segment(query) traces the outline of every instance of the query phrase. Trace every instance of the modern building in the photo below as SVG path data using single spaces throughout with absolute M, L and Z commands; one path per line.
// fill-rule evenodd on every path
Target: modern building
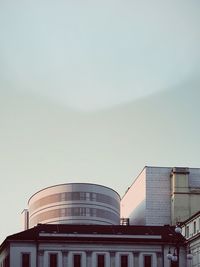
M 102 185 L 87 183 L 70 183 L 51 186 L 37 192 L 28 200 L 28 208 L 23 211 L 23 217 L 24 231 L 7 237 L 0 247 L 0 267 L 181 267 L 188 267 L 192 260 L 188 258 L 187 248 L 189 244 L 193 253 L 199 257 L 199 241 L 189 235 L 187 243 L 183 236 L 175 230 L 176 222 L 192 223 L 194 230 L 200 227 L 195 216 L 199 216 L 200 190 L 200 169 L 192 168 L 145 167 L 121 199 L 118 193 L 112 189 Z M 183 231 L 188 231 L 187 224 Z M 195 223 L 191 221 L 195 218 Z M 196 267 L 200 265 L 192 265 Z
M 164 224 L 176 225 L 177 222 L 184 221 L 189 218 L 194 214 L 199 211 L 200 195 L 200 168 L 160 167 L 152 167 L 146 166 L 128 189 L 122 198 L 121 203 L 121 218 L 129 218 L 130 224 L 141 225 L 166 225 Z
M 166 167 L 152 167 L 146 166 L 125 193 L 122 200 L 117 192 L 110 188 L 101 185 L 88 183 L 72 183 L 56 185 L 40 190 L 31 197 L 28 202 L 28 209 L 23 211 L 23 219 L 24 229 L 28 229 L 40 223 L 71 224 L 91 224 L 120 225 L 120 219 L 128 220 L 131 225 L 166 225 L 164 224 L 175 225 L 177 222 L 184 221 L 189 218 L 194 214 L 199 211 L 200 195 L 200 168 Z
M 109 225 L 100 225 L 56 224 L 39 224 L 32 228 L 16 234 L 7 237 L 0 247 L 0 266 L 3 267 L 178 267 L 176 266 L 186 267 L 186 259 L 185 240 L 182 235 L 176 233 L 174 227 L 168 226 L 131 226 Z M 178 255 L 179 263 L 168 260 L 169 248 L 173 251 L 178 250 Z
M 67 184 L 62 184 L 53 186 L 43 189 L 31 196 L 28 202 L 28 210 L 23 210 L 23 216 L 24 230 L 35 226 L 39 223 L 62 224 L 88 224 L 111 225 L 120 225 L 120 197 L 118 193 L 112 189 L 101 185 L 88 183 L 69 183 Z
M 191 258 L 192 264 L 191 262 L 191 267 L 199 267 L 200 265 L 200 211 L 198 212 L 189 218 L 185 221 L 181 223 L 182 227 L 182 233 L 185 238 L 186 238 L 187 242 L 187 246 L 189 249 L 188 253 L 189 252 L 192 256 Z

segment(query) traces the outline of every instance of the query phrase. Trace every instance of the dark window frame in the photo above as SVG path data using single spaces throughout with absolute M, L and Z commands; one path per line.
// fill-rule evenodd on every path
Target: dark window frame
M 153 267 L 152 260 L 152 255 L 147 255 L 149 254 L 145 255 L 144 256 L 144 267 Z
M 105 254 L 98 254 L 97 257 L 97 267 L 105 267 Z
M 24 267 L 30 267 L 31 265 L 31 253 L 29 252 L 22 252 L 21 255 L 21 266 Z
M 77 253 L 76 253 L 74 254 L 73 255 L 73 267 L 81 267 L 82 265 L 82 255 Z
M 128 267 L 128 260 L 129 256 L 126 254 L 121 254 L 120 257 L 120 267 Z
M 58 253 L 51 252 L 53 253 L 49 253 L 49 267 L 57 267 L 58 265 Z

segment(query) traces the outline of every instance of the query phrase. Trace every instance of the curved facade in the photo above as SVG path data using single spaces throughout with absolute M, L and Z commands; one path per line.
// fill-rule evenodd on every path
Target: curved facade
M 28 202 L 29 210 L 29 227 L 33 227 L 39 223 L 62 224 L 91 224 L 114 225 L 120 224 L 120 197 L 118 193 L 112 189 L 101 185 L 86 183 L 70 183 L 68 184 L 61 184 L 46 188 L 38 192 L 31 197 Z

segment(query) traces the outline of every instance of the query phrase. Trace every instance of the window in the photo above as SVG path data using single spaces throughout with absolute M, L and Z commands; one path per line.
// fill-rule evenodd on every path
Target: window
M 77 207 L 71 209 L 73 209 L 73 214 L 72 212 L 73 216 L 79 216 L 80 212 L 79 208 Z
M 105 267 L 105 260 L 104 255 L 100 255 L 102 254 L 98 255 L 97 262 L 97 267 Z
M 91 199 L 92 201 L 96 201 L 96 193 L 91 193 Z
M 72 200 L 80 200 L 80 193 L 78 192 L 72 192 Z
M 49 254 L 49 267 L 57 267 L 57 254 L 56 253 L 53 253 Z
M 95 208 L 91 208 L 90 211 L 90 215 L 92 216 L 96 216 L 96 209 Z
M 60 194 L 61 201 L 65 201 L 66 198 L 65 193 L 61 193 L 61 196 Z
M 151 255 L 145 255 L 144 258 L 144 267 L 152 267 L 152 259 Z
M 64 208 L 60 209 L 60 215 L 61 217 L 65 217 L 65 213 L 66 213 Z
M 86 193 L 84 192 L 80 192 L 80 200 L 85 200 L 86 198 Z
M 186 226 L 186 238 L 190 237 L 189 236 L 189 226 Z
M 178 262 L 175 262 L 171 261 L 171 266 L 169 267 L 178 267 L 179 266 Z
M 196 234 L 196 221 L 194 221 L 193 224 L 193 233 Z
M 82 207 L 78 208 L 80 209 L 80 216 L 86 216 L 86 208 Z
M 81 255 L 78 254 L 74 254 L 73 259 L 73 263 L 74 265 L 72 266 L 77 267 L 81 267 Z
M 128 256 L 126 255 L 121 255 L 120 262 L 121 262 L 120 265 L 122 267 L 128 267 Z
M 22 253 L 22 267 L 29 267 L 30 265 L 30 253 Z
M 88 192 L 86 192 L 86 200 L 90 200 L 90 193 Z

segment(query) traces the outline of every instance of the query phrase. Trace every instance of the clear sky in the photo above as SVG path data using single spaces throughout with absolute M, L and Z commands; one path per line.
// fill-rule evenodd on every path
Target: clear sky
M 27 201 L 32 194 L 44 187 L 59 183 L 76 182 L 89 182 L 102 184 L 113 188 L 122 196 L 126 190 L 145 165 L 164 166 L 177 166 L 200 167 L 199 160 L 200 147 L 199 143 L 200 129 L 199 123 L 200 75 L 200 2 L 196 0 L 157 0 L 147 1 L 141 0 L 113 1 L 75 0 L 40 1 L 24 0 L 0 0 L 0 165 L 1 185 L 0 189 L 1 211 L 1 228 L 0 241 L 10 234 L 21 231 L 20 212 L 27 207 Z

